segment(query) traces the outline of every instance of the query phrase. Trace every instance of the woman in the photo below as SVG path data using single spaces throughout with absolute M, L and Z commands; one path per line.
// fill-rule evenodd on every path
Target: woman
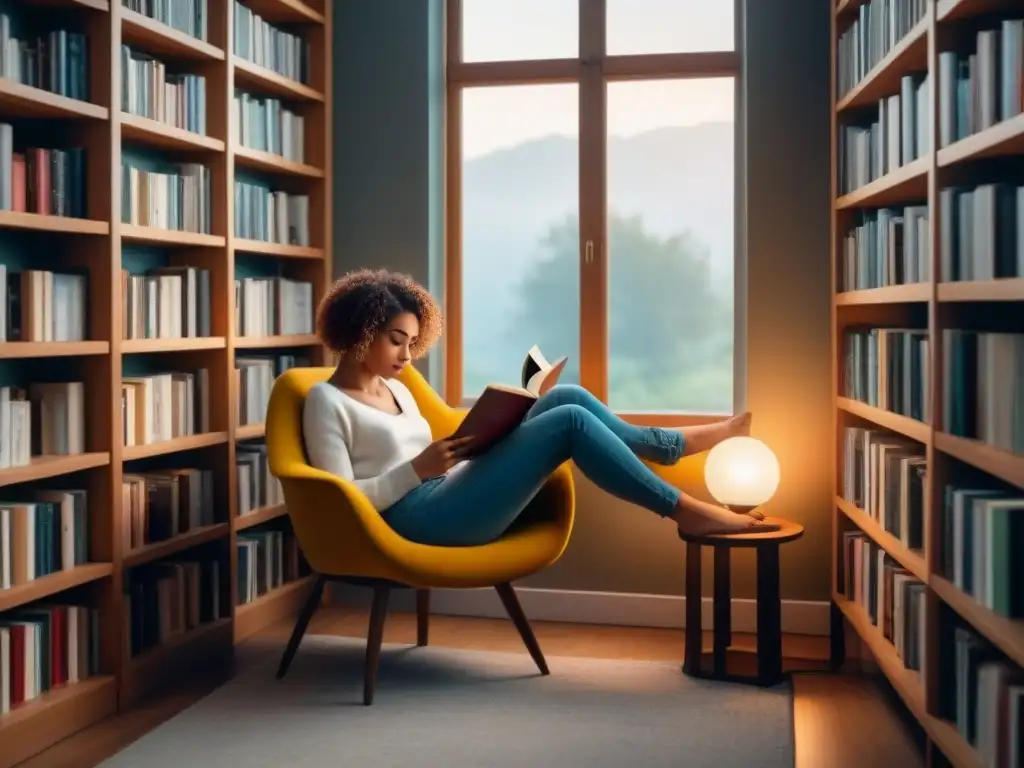
M 749 434 L 750 413 L 711 425 L 673 429 L 633 426 L 621 420 L 589 393 L 578 386 L 557 385 L 536 401 L 522 425 L 483 455 L 468 460 L 465 454 L 470 439 L 434 439 L 409 390 L 396 378 L 410 361 L 424 354 L 440 338 L 443 323 L 440 311 L 428 292 L 409 277 L 385 271 L 359 270 L 340 278 L 321 302 L 317 318 L 318 335 L 327 347 L 340 354 L 340 361 L 329 381 L 315 385 L 306 396 L 303 417 L 304 440 L 311 464 L 355 483 L 399 536 L 422 543 L 445 546 L 479 545 L 495 540 L 510 526 L 554 470 L 570 458 L 583 473 L 604 491 L 671 519 L 686 533 L 725 533 L 777 530 L 772 526 L 691 497 L 661 480 L 640 458 L 669 466 L 684 456 L 706 450 L 729 436 Z

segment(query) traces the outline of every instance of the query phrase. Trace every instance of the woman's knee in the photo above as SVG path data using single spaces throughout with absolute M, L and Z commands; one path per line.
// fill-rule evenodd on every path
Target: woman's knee
M 559 405 L 580 404 L 586 403 L 589 399 L 593 397 L 584 387 L 576 384 L 557 384 L 549 390 L 549 395 L 553 397 Z
M 589 421 L 595 418 L 592 413 L 583 406 L 576 403 L 566 403 L 557 406 L 551 410 L 551 413 L 556 415 L 560 426 L 567 431 L 581 431 L 585 429 Z

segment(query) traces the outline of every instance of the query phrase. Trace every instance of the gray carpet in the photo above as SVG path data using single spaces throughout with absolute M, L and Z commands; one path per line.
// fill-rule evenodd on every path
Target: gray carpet
M 541 678 L 526 651 L 515 654 L 384 645 L 374 706 L 363 707 L 361 678 L 364 643 L 348 638 L 313 636 L 305 638 L 286 678 L 275 680 L 276 656 L 239 676 L 103 763 L 103 768 L 191 766 L 197 768 L 272 768 L 293 767 L 375 768 L 416 766 L 454 768 L 593 766 L 615 768 L 700 767 L 790 768 L 794 761 L 791 688 L 786 684 L 770 690 L 690 679 L 681 674 L 679 663 L 548 657 L 551 676 Z

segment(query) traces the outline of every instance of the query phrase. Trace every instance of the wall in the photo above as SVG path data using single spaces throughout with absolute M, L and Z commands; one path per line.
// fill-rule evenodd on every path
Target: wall
M 804 523 L 807 536 L 783 550 L 782 596 L 799 600 L 827 600 L 831 496 L 829 322 L 829 4 L 804 0 L 750 2 L 746 20 L 745 67 L 748 178 L 746 184 L 747 235 L 747 405 L 755 414 L 755 433 L 777 449 L 784 480 L 768 511 Z M 404 0 L 349 0 L 339 5 L 336 33 L 336 264 L 339 271 L 358 265 L 386 265 L 431 280 L 431 259 L 439 253 L 438 228 L 444 224 L 437 204 L 438 142 L 432 133 L 442 125 L 437 109 L 444 97 L 432 74 L 442 52 L 429 32 L 440 3 L 415 14 Z M 578 527 L 562 561 L 522 585 L 541 589 L 679 596 L 683 583 L 683 549 L 671 524 L 630 505 L 608 498 L 578 474 Z M 733 581 L 736 597 L 754 596 L 753 561 L 740 556 Z
M 444 0 L 347 0 L 335 4 L 334 17 L 334 226 L 333 261 L 335 276 L 358 267 L 381 267 L 409 273 L 439 296 L 443 294 L 444 198 L 444 57 L 443 52 Z M 440 370 L 440 354 L 426 361 L 432 375 Z

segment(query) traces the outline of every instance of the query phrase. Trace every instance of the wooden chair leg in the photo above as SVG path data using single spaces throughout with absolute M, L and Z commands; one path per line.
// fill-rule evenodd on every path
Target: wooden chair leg
M 428 646 L 430 607 L 430 589 L 416 589 L 416 596 L 417 622 L 417 646 Z
M 319 605 L 326 581 L 325 577 L 318 576 L 304 606 L 297 619 L 291 635 L 281 660 L 277 674 L 278 679 L 283 678 L 287 671 L 295 655 L 311 619 Z
M 390 587 L 385 585 L 374 586 L 373 599 L 370 616 L 364 667 L 364 693 L 363 697 L 364 705 L 371 706 L 375 695 L 377 672 L 383 638 L 383 634 L 390 591 Z
M 519 633 L 531 656 L 540 671 L 544 675 L 550 674 L 545 659 L 531 627 L 511 584 L 506 582 L 496 585 L 495 588 L 506 610 Z

